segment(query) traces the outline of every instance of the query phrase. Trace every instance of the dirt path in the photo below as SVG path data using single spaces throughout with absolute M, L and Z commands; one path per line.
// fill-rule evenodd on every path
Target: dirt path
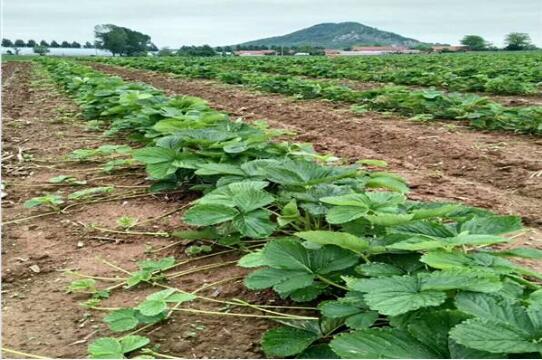
M 121 76 L 128 80 L 143 81 L 172 94 L 182 94 L 198 96 L 208 100 L 213 107 L 229 112 L 233 116 L 242 116 L 246 119 L 267 119 L 273 126 L 289 128 L 298 131 L 297 140 L 313 142 L 319 151 L 330 152 L 352 159 L 373 158 L 388 160 L 391 170 L 405 176 L 413 189 L 412 198 L 434 200 L 458 200 L 505 214 L 521 214 L 529 226 L 542 227 L 542 176 L 536 176 L 542 169 L 542 139 L 519 135 L 474 131 L 458 125 L 439 123 L 418 124 L 401 118 L 374 113 L 354 115 L 345 106 L 317 101 L 297 101 L 278 95 L 263 94 L 241 88 L 208 81 L 183 80 L 166 74 L 94 64 L 95 69 Z
M 76 206 L 64 214 L 39 217 L 26 221 L 4 225 L 2 231 L 2 347 L 43 356 L 66 358 L 86 358 L 88 343 L 98 337 L 111 335 L 102 322 L 104 313 L 83 308 L 78 304 L 89 298 L 84 295 L 66 294 L 66 286 L 76 278 L 62 273 L 67 269 L 94 276 L 113 277 L 124 275 L 103 264 L 98 258 L 103 258 L 126 269 L 135 270 L 137 260 L 175 256 L 179 261 L 187 257 L 184 253 L 185 244 L 150 253 L 180 240 L 150 236 L 106 233 L 93 229 L 89 224 L 117 230 L 116 220 L 123 215 L 135 217 L 142 221 L 151 221 L 144 226 L 137 226 L 132 230 L 143 232 L 171 231 L 183 229 L 178 212 L 156 221 L 152 220 L 180 208 L 196 196 L 188 191 L 170 195 L 156 195 Z M 22 204 L 30 198 L 48 192 L 69 193 L 82 188 L 74 186 L 57 186 L 46 183 L 50 177 L 65 174 L 74 175 L 89 182 L 88 186 L 116 185 L 114 193 L 121 195 L 144 190 L 149 184 L 142 169 L 120 171 L 109 175 L 92 170 L 98 163 L 83 164 L 60 161 L 64 155 L 77 148 L 94 147 L 113 141 L 99 137 L 99 133 L 85 131 L 83 122 L 77 118 L 78 109 L 70 100 L 58 93 L 42 74 L 35 73 L 31 63 L 3 63 L 3 125 L 2 179 L 7 194 L 2 200 L 2 222 L 41 214 L 48 211 L 25 209 Z M 232 318 L 196 316 L 183 313 L 140 334 L 149 336 L 162 352 L 185 358 L 221 357 L 232 358 L 248 358 L 261 357 L 259 339 L 264 330 L 275 324 L 267 320 L 253 319 L 249 323 Z M 275 299 L 265 293 L 248 292 L 239 280 L 245 271 L 225 262 L 237 260 L 239 253 L 232 252 L 194 261 L 175 270 L 187 270 L 208 264 L 219 264 L 220 270 L 199 271 L 173 280 L 169 284 L 189 291 L 222 279 L 232 280 L 210 287 L 201 294 L 221 299 L 239 298 L 260 303 L 271 303 Z M 135 306 L 152 290 L 144 286 L 133 290 L 115 291 L 101 306 L 118 307 Z M 221 305 L 198 304 L 194 307 L 215 310 Z M 18 357 L 6 351 L 2 357 Z

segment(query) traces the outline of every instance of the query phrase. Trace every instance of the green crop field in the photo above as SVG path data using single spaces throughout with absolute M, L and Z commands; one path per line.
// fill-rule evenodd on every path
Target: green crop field
M 222 265 L 216 262 L 186 271 L 179 268 L 188 261 L 172 256 L 141 259 L 134 271 L 103 261 L 120 272 L 123 278 L 69 272 L 78 278 L 68 285 L 68 292 L 88 296 L 82 305 L 90 311 L 99 311 L 109 334 L 93 340 L 87 348 L 91 358 L 122 358 L 137 351 L 149 356 L 166 357 L 143 330 L 168 323 L 179 314 L 267 319 L 278 323 L 262 334 L 261 347 L 267 357 L 336 358 L 456 358 L 533 357 L 540 353 L 542 275 L 513 259 L 542 259 L 542 250 L 527 246 L 509 247 L 522 229 L 521 218 L 450 201 L 416 201 L 409 199 L 410 187 L 402 177 L 382 169 L 386 162 L 364 159 L 349 163 L 315 151 L 311 145 L 277 140 L 288 133 L 263 124 L 234 120 L 195 96 L 170 96 L 147 84 L 130 82 L 99 72 L 83 63 L 46 57 L 38 59 L 39 65 L 76 102 L 89 126 L 103 130 L 109 139 L 131 139 L 127 142 L 73 150 L 68 161 L 100 163 L 106 173 L 134 167 L 146 172 L 137 176 L 150 179 L 148 191 L 162 193 L 187 189 L 200 195 L 184 206 L 183 223 L 191 228 L 169 232 L 133 231 L 140 223 L 132 216 L 118 218 L 119 231 L 96 226 L 97 230 L 127 235 L 173 236 L 194 244 L 185 250 L 190 259 L 206 258 L 215 249 L 234 250 L 241 255 L 232 261 L 247 271 L 243 284 L 249 291 L 271 291 L 280 301 L 276 306 L 236 299 L 213 299 L 201 292 L 207 285 L 192 290 L 172 281 L 186 272 L 203 271 Z M 472 128 L 541 134 L 542 107 L 511 108 L 477 95 L 389 86 L 362 91 L 327 82 L 277 74 L 293 71 L 307 77 L 317 66 L 349 69 L 377 64 L 387 59 L 303 60 L 187 59 L 103 58 L 99 62 L 245 85 L 251 90 L 293 95 L 300 99 L 323 99 L 356 105 L 356 111 L 385 111 L 434 119 L 465 120 Z M 59 213 L 115 195 L 121 188 L 114 185 L 89 187 L 79 177 L 58 175 L 51 182 L 80 188 L 70 193 L 48 193 L 26 200 L 25 206 Z M 114 307 L 102 305 L 111 297 L 143 287 L 152 290 L 139 300 Z M 485 55 L 443 56 L 444 63 L 455 64 L 457 73 L 485 59 Z M 398 58 L 390 61 L 391 68 L 403 62 L 415 68 L 422 62 L 435 63 L 435 57 Z M 537 55 L 518 55 L 526 68 L 539 59 Z M 525 84 L 530 86 L 538 79 L 535 71 L 525 71 Z M 214 310 L 204 305 L 211 302 L 234 311 Z M 511 54 L 498 59 L 507 63 Z
M 467 121 L 472 127 L 480 129 L 501 130 L 537 134 L 542 133 L 542 106 L 511 107 L 502 105 L 490 98 L 470 93 L 451 92 L 427 87 L 432 85 L 459 90 L 475 90 L 511 94 L 527 94 L 541 98 L 540 85 L 542 78 L 542 52 L 514 54 L 473 54 L 382 57 L 342 58 L 335 59 L 323 58 L 272 58 L 268 59 L 226 58 L 203 59 L 199 58 L 167 58 L 163 59 L 141 58 L 101 58 L 100 61 L 111 64 L 177 74 L 191 78 L 212 79 L 231 84 L 243 84 L 262 91 L 291 95 L 304 99 L 322 99 L 352 103 L 355 110 L 391 111 L 425 120 L 438 119 Z M 408 88 L 403 86 L 373 85 L 371 89 L 357 90 L 355 86 L 342 84 L 336 81 L 314 80 L 310 77 L 343 78 L 425 86 L 426 88 Z
M 540 358 L 542 351 L 542 185 L 542 51 L 340 57 L 306 56 L 227 57 L 139 56 L 60 58 L 3 56 L 3 174 L 2 183 L 5 278 L 5 352 L 23 358 L 278 358 Z

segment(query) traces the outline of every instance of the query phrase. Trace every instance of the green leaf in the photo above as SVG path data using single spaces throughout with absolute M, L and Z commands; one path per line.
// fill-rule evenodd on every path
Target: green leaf
M 337 206 L 332 208 L 327 212 L 326 216 L 326 220 L 331 224 L 341 224 L 349 222 L 357 219 L 361 217 L 366 214 L 368 210 L 364 208 L 355 206 Z
M 349 233 L 328 231 L 307 231 L 303 232 L 298 232 L 294 235 L 307 241 L 323 245 L 334 245 L 358 253 L 360 253 L 367 249 L 369 245 L 367 241 Z
M 184 215 L 184 221 L 189 224 L 199 226 L 205 226 L 217 224 L 232 220 L 238 215 L 238 211 L 230 207 L 222 205 L 201 204 L 197 204 L 190 208 Z
M 479 318 L 485 320 L 496 322 L 512 326 L 518 329 L 523 329 L 528 333 L 535 331 L 525 310 L 520 304 L 509 299 L 499 297 L 494 295 L 478 293 L 461 293 L 456 296 L 455 301 L 457 309 L 463 312 Z
M 297 290 L 306 288 L 313 285 L 314 279 L 314 275 L 306 273 L 299 273 L 294 275 L 291 271 L 289 278 L 274 285 L 273 289 L 280 294 L 284 294 L 292 292 Z
M 96 286 L 96 281 L 93 279 L 78 279 L 80 280 L 75 280 L 71 282 L 66 292 L 81 293 L 94 293 L 97 291 Z
M 407 326 L 408 332 L 419 341 L 424 344 L 436 354 L 439 354 L 439 358 L 450 358 L 449 345 L 449 336 L 448 336 L 450 329 L 468 318 L 468 316 L 458 311 L 448 310 L 439 310 L 435 311 L 425 312 L 420 317 L 412 319 Z
M 454 237 L 440 238 L 425 236 L 413 237 L 407 240 L 388 245 L 388 248 L 393 249 L 416 251 L 425 250 L 430 250 L 444 248 L 451 248 L 465 245 L 470 246 L 482 246 L 496 244 L 506 242 L 510 242 L 511 240 L 507 238 L 500 237 L 493 235 L 483 235 L 462 233 Z
M 394 226 L 403 224 L 407 223 L 412 220 L 414 215 L 410 214 L 400 214 L 382 213 L 378 213 L 374 215 L 366 215 L 363 217 L 373 224 L 383 226 Z
M 456 289 L 480 292 L 493 292 L 501 290 L 503 285 L 498 275 L 491 273 L 462 269 L 453 269 L 455 270 L 437 271 L 429 273 L 420 273 L 419 277 L 421 281 L 421 290 L 439 290 L 443 291 Z
M 381 314 L 393 316 L 426 307 L 441 305 L 446 299 L 446 293 L 442 291 L 428 290 L 422 290 L 417 277 L 408 275 L 403 276 L 395 276 L 384 278 L 363 279 L 359 278 L 344 277 L 349 289 L 366 293 L 364 298 L 368 306 L 373 310 L 379 311 Z
M 339 358 L 331 349 L 328 344 L 318 344 L 310 346 L 304 351 L 295 358 L 301 359 L 337 359 Z
M 178 167 L 173 165 L 173 163 L 165 162 L 164 163 L 150 164 L 146 164 L 146 171 L 152 179 L 161 180 L 159 179 L 164 179 L 173 174 L 177 171 Z
M 386 277 L 396 275 L 404 275 L 404 271 L 402 269 L 390 264 L 384 263 L 372 262 L 368 263 L 362 264 L 356 267 L 356 270 L 359 274 L 370 277 Z
M 284 206 L 284 207 L 281 211 L 281 215 L 277 219 L 279 226 L 283 227 L 293 222 L 294 222 L 300 218 L 300 213 L 297 207 L 297 203 L 295 199 L 294 199 Z
M 133 156 L 136 160 L 146 164 L 156 164 L 168 162 L 172 162 L 176 157 L 177 153 L 175 150 L 166 148 L 158 147 L 145 147 L 147 148 L 138 149 L 133 152 Z
M 405 182 L 394 177 L 390 176 L 381 175 L 379 176 L 373 176 L 367 181 L 366 186 L 369 188 L 383 188 L 402 193 L 407 193 L 410 191 L 409 187 L 405 183 Z
M 461 225 L 461 232 L 467 231 L 471 234 L 500 235 L 516 231 L 522 229 L 521 218 L 517 216 L 489 216 L 485 217 L 476 217 L 466 222 Z
M 456 342 L 467 347 L 482 351 L 493 353 L 525 353 L 538 352 L 542 351 L 542 344 L 538 343 L 536 339 L 520 329 L 502 323 L 497 321 L 476 319 L 470 319 L 458 325 L 450 331 L 450 335 Z
M 236 207 L 238 207 L 242 212 L 247 213 L 253 210 L 261 208 L 272 203 L 275 199 L 272 195 L 262 190 L 258 190 L 249 188 L 238 192 L 233 195 L 233 201 Z
M 262 252 L 260 251 L 254 251 L 256 252 L 249 253 L 240 258 L 238 262 L 238 266 L 245 268 L 251 268 L 264 266 L 266 265 L 264 257 Z
M 144 260 L 140 261 L 137 263 L 141 270 L 144 270 L 153 272 L 161 270 L 165 270 L 171 267 L 175 264 L 175 259 L 173 256 L 169 256 L 161 259 L 157 261 L 155 260 Z
M 239 214 L 233 218 L 233 226 L 244 236 L 254 238 L 264 238 L 269 236 L 276 230 L 276 226 L 270 219 L 270 213 L 266 210 L 255 210 L 248 213 Z
M 289 280 L 289 288 L 296 288 L 292 283 L 292 279 L 300 277 L 302 282 L 296 287 L 301 288 L 305 287 L 305 276 L 307 273 L 303 271 L 293 271 L 269 268 L 265 268 L 263 269 L 259 269 L 248 275 L 245 279 L 245 286 L 250 289 L 255 290 L 259 290 L 268 288 Z
M 342 301 L 331 300 L 325 301 L 319 304 L 318 307 L 321 312 L 325 317 L 334 318 L 339 318 L 348 317 L 359 313 L 363 311 L 360 307 L 350 303 Z
M 247 176 L 241 169 L 238 165 L 229 164 L 223 163 L 208 163 L 206 164 L 202 164 L 198 166 L 198 170 L 194 171 L 196 175 L 232 175 Z
M 491 353 L 483 351 L 472 349 L 459 344 L 455 341 L 449 337 L 449 342 L 448 346 L 450 353 L 450 357 L 453 359 L 496 359 L 507 358 L 506 354 Z
M 379 316 L 378 312 L 374 311 L 368 311 L 366 312 L 357 314 L 349 317 L 345 320 L 345 324 L 352 329 L 358 330 L 368 328 L 372 326 L 375 323 Z
M 369 200 L 366 195 L 358 193 L 343 194 L 345 195 L 322 197 L 320 200 L 325 203 L 333 205 L 342 206 L 350 206 L 368 209 L 369 207 Z
M 423 359 L 436 358 L 437 354 L 433 353 L 431 350 L 404 331 L 397 329 L 386 328 L 382 329 L 367 329 L 341 334 L 333 339 L 330 344 L 332 350 L 342 358 L 349 359 L 375 359 L 379 358 L 396 359 L 406 359 L 421 358 Z
M 335 271 L 343 270 L 356 264 L 359 260 L 358 256 L 340 248 L 332 246 L 326 246 L 316 250 L 309 250 L 302 246 L 299 241 L 289 238 L 272 240 L 264 249 L 264 254 L 266 262 L 269 266 L 281 269 L 304 271 L 316 274 L 326 274 Z
M 312 273 L 312 271 L 309 265 L 309 254 L 306 248 L 301 245 L 300 242 L 292 239 L 285 238 L 272 241 L 266 245 L 263 251 L 266 262 L 269 261 L 268 265 L 280 269 L 300 271 Z
M 124 358 L 124 352 L 122 346 L 118 340 L 113 338 L 107 337 L 99 338 L 89 344 L 88 349 L 89 354 L 91 359 L 120 359 Z
M 120 339 L 120 344 L 122 348 L 123 353 L 128 353 L 136 350 L 141 348 L 150 343 L 150 340 L 146 337 L 135 335 L 130 335 Z
M 308 348 L 314 341 L 318 339 L 317 335 L 311 332 L 291 327 L 281 327 L 269 330 L 264 335 L 262 339 L 262 347 L 266 355 L 270 357 L 278 357 L 282 358 L 295 355 Z
M 162 300 L 146 300 L 140 304 L 135 308 L 140 311 L 142 315 L 149 316 L 155 316 L 161 313 L 167 309 L 167 305 L 166 301 Z
M 135 328 L 139 323 L 138 319 L 136 317 L 136 311 L 131 308 L 126 308 L 113 311 L 102 320 L 108 324 L 110 330 L 114 332 L 120 332 L 130 330 Z

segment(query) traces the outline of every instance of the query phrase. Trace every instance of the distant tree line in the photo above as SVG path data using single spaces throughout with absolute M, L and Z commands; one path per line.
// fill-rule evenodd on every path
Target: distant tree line
M 94 46 L 91 42 L 87 41 L 83 45 L 76 41 L 70 42 L 66 41 L 58 42 L 53 39 L 50 43 L 45 40 L 42 40 L 39 42 L 31 39 L 27 41 L 21 39 L 17 39 L 13 41 L 9 39 L 3 38 L 0 46 L 7 48 L 23 48 L 27 47 L 32 48 L 39 46 L 50 48 L 94 48 Z
M 513 32 L 506 35 L 504 40 L 505 44 L 504 50 L 514 51 L 523 50 L 533 50 L 537 48 L 532 42 L 530 36 L 526 33 Z M 462 38 L 461 43 L 464 46 L 473 51 L 478 51 L 499 50 L 494 45 L 487 41 L 482 37 L 478 35 L 467 35 Z
M 279 55 L 292 55 L 296 53 L 307 53 L 311 55 L 324 55 L 324 47 L 302 46 L 294 46 L 290 47 L 284 46 L 263 46 L 249 45 L 245 46 L 241 45 L 233 46 L 218 46 L 213 48 L 209 45 L 202 45 L 200 46 L 182 46 L 177 50 L 175 51 L 167 47 L 160 49 L 158 53 L 159 56 L 216 56 L 230 54 L 236 51 L 249 50 L 274 50 Z

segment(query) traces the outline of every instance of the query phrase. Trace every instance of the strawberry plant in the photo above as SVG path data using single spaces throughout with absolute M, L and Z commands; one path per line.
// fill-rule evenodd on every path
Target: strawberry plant
M 42 196 L 32 198 L 24 202 L 24 207 L 29 208 L 40 207 L 38 206 L 48 207 L 56 211 L 59 211 L 59 206 L 63 204 L 64 201 L 61 195 L 51 194 L 47 194 Z
M 169 98 L 152 88 L 139 84 L 133 85 L 95 72 L 81 65 L 54 59 L 42 59 L 56 78 L 66 87 L 88 113 L 108 122 L 112 128 L 140 140 L 141 147 L 133 152 L 133 157 L 146 166 L 147 174 L 162 188 L 175 189 L 182 185 L 203 194 L 184 214 L 184 221 L 199 228 L 195 231 L 179 233 L 180 237 L 248 249 L 247 245 L 255 240 L 265 244 L 241 258 L 238 265 L 253 270 L 244 280 L 246 287 L 256 291 L 271 289 L 282 299 L 315 305 L 314 317 L 284 316 L 274 317 L 281 325 L 266 332 L 262 338 L 262 347 L 267 356 L 311 358 L 462 358 L 539 357 L 541 337 L 540 321 L 542 293 L 540 273 L 515 263 L 512 258 L 542 259 L 541 251 L 525 248 L 499 250 L 499 246 L 514 241 L 508 235 L 521 229 L 520 219 L 458 204 L 415 202 L 407 199 L 408 187 L 401 178 L 389 173 L 367 170 L 364 166 L 381 166 L 386 164 L 371 161 L 345 166 L 340 159 L 318 156 L 308 146 L 274 142 L 276 134 L 264 127 L 231 120 L 194 98 Z M 135 306 L 110 310 L 104 319 L 112 332 L 128 331 L 164 320 L 177 310 L 175 305 L 198 300 L 199 296 L 162 285 L 175 265 L 175 258 L 138 261 L 138 269 L 119 285 L 130 289 L 143 283 L 160 285 L 167 288 L 152 294 Z M 409 112 L 428 108 L 465 115 L 464 110 L 448 107 L 451 97 L 435 90 L 414 92 L 410 98 L 401 88 L 363 94 L 367 105 L 387 107 L 399 97 L 407 96 Z M 98 339 L 88 347 L 92 357 L 122 358 L 148 345 L 149 339 L 128 337 Z M 94 281 L 83 281 L 72 285 L 72 291 L 100 293 Z M 483 100 L 461 98 L 475 113 L 492 105 Z M 266 79 L 266 87 L 298 87 L 295 81 Z M 211 66 L 190 68 L 194 74 L 214 76 Z M 326 89 L 300 86 L 303 93 L 316 94 Z M 181 310 L 217 315 L 221 313 L 186 308 Z M 87 80 L 80 80 L 79 73 L 84 73 Z

